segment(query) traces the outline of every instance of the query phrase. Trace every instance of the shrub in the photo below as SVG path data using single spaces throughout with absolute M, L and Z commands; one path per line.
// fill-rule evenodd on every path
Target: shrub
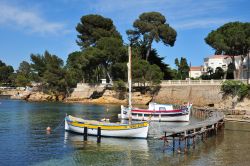
M 125 91 L 126 89 L 126 85 L 124 81 L 119 79 L 120 80 L 114 81 L 114 90 L 117 91 Z
M 249 97 L 250 86 L 245 84 L 240 81 L 236 81 L 232 80 L 234 81 L 227 81 L 223 82 L 222 87 L 221 85 L 221 90 L 224 94 L 225 95 L 232 95 L 233 97 L 238 96 L 239 98 L 239 100 L 241 100 L 245 97 Z

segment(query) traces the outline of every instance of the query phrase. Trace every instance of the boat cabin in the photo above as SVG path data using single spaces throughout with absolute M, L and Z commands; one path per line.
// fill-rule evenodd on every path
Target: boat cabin
M 149 110 L 160 111 L 173 110 L 173 108 L 174 110 L 173 105 L 167 104 L 159 104 L 152 102 L 149 103 L 149 109 L 148 107 Z

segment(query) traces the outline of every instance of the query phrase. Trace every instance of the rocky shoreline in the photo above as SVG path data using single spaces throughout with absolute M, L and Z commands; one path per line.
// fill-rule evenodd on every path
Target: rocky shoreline
M 65 97 L 62 95 L 59 96 L 46 94 L 42 92 L 34 92 L 22 90 L 5 90 L 1 92 L 1 95 L 10 96 L 10 99 L 20 100 L 24 100 L 32 102 L 36 102 L 51 101 L 63 101 Z
M 22 90 L 5 90 L 7 91 L 2 91 L 1 95 L 9 95 L 11 99 L 25 100 L 31 102 L 43 102 L 48 101 L 46 102 L 56 101 L 68 103 L 72 103 L 93 104 L 117 104 L 122 105 L 120 104 L 126 105 L 127 103 L 126 96 L 121 97 L 114 91 L 110 90 L 106 90 L 100 97 L 94 98 L 84 98 L 70 97 L 66 98 L 63 96 L 58 96 L 46 94 L 42 92 L 33 92 Z M 199 108 L 222 111 L 226 114 L 225 120 L 232 121 L 246 122 L 250 122 L 250 100 L 246 98 L 242 101 L 237 101 L 233 98 L 229 96 L 225 98 L 220 102 L 212 105 L 202 105 L 204 106 L 199 105 Z M 142 94 L 139 92 L 132 92 L 133 105 L 146 105 L 150 102 L 153 101 L 157 102 L 153 96 L 149 94 Z M 182 104 L 180 103 L 174 103 L 177 104 Z

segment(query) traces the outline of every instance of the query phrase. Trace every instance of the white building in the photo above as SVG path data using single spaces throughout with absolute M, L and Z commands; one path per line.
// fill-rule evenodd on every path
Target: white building
M 232 58 L 228 55 L 213 55 L 206 58 L 204 58 L 204 66 L 203 70 L 204 72 L 208 72 L 208 68 L 211 68 L 214 73 L 217 67 L 221 67 L 224 71 L 227 71 L 228 67 L 229 64 L 232 63 Z M 248 64 L 248 57 L 245 57 L 243 61 L 242 62 L 242 58 L 239 54 L 239 56 L 234 56 L 235 60 L 235 67 L 237 70 L 240 69 L 241 64 L 243 65 L 242 72 L 240 74 L 240 78 L 243 79 L 247 79 L 248 75 L 247 77 L 248 66 L 247 68 L 248 65 L 250 70 L 250 61 Z
M 217 67 L 221 67 L 224 71 L 227 71 L 228 67 L 228 66 L 232 61 L 231 57 L 227 55 L 213 55 L 211 56 L 207 57 L 209 58 L 204 58 L 204 71 L 208 71 L 208 68 L 211 68 L 214 73 Z
M 190 67 L 189 76 L 189 78 L 199 78 L 203 73 L 203 66 L 193 66 L 195 67 Z

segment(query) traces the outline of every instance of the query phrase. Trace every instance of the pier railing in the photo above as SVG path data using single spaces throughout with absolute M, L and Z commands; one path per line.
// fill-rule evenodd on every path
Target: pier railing
M 221 80 L 163 80 L 162 79 L 161 86 L 165 86 L 180 85 L 220 85 L 227 80 L 225 79 Z M 247 79 L 238 79 L 238 81 L 240 81 L 246 84 L 247 84 Z
M 183 85 L 218 85 L 223 85 L 221 84 L 227 80 L 231 80 L 229 79 L 215 80 L 192 80 L 188 79 L 190 80 L 161 80 L 161 86 L 171 86 L 178 85 L 176 86 Z M 97 83 L 93 84 L 85 83 L 78 83 L 77 86 L 76 90 L 79 90 L 86 89 L 86 87 L 90 87 L 94 88 L 95 87 L 112 87 L 113 85 L 114 84 L 106 83 Z M 143 83 L 133 82 L 133 87 L 148 86 L 151 84 L 149 82 Z M 247 79 L 234 79 L 235 80 L 240 81 L 246 84 L 247 84 Z M 249 80 L 250 82 L 250 79 Z

